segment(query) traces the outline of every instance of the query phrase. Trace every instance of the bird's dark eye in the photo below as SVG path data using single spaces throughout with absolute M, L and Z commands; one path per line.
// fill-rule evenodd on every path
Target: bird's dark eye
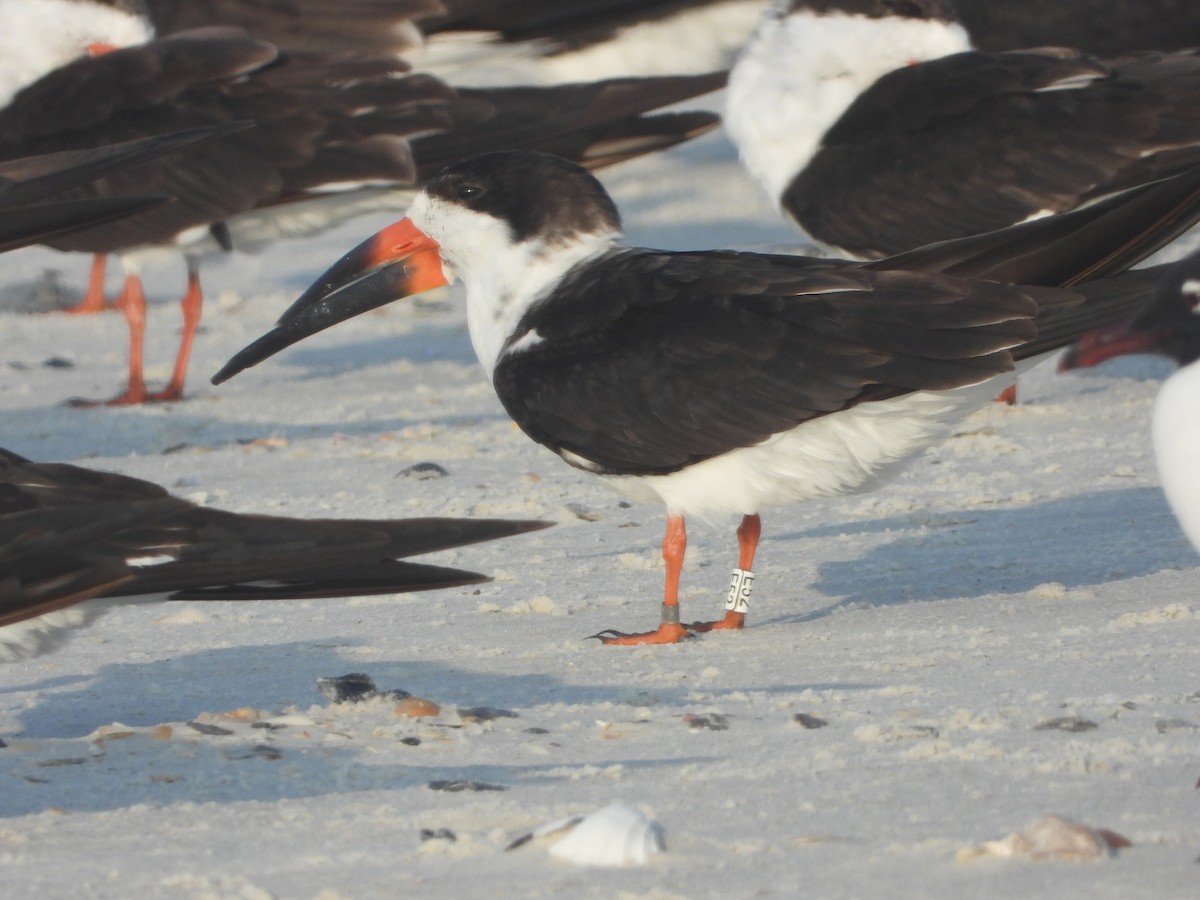
M 462 200 L 473 200 L 479 198 L 484 192 L 482 187 L 476 184 L 469 183 L 458 185 L 455 192 L 457 197 Z

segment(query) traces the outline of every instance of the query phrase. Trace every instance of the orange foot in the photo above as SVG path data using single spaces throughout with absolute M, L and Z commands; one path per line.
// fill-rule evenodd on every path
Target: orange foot
M 1017 405 L 1018 396 L 1017 391 L 1017 387 L 1015 384 L 1006 388 L 995 398 L 995 402 L 1011 406 Z
M 608 645 L 626 645 L 678 643 L 693 636 L 685 627 L 677 623 L 663 623 L 656 631 L 633 634 L 624 633 L 609 629 L 591 636 Z
M 67 405 L 76 408 L 93 408 L 103 406 L 121 406 L 160 402 L 177 402 L 183 399 L 182 389 L 169 386 L 165 390 L 153 393 L 147 393 L 144 389 L 140 390 L 129 388 L 123 393 L 115 397 L 105 400 L 81 398 L 73 398 L 67 401 Z
M 745 613 L 727 611 L 723 619 L 709 622 L 697 622 L 686 625 L 687 630 L 692 632 L 703 633 L 715 630 L 739 630 L 744 627 Z
M 175 402 L 183 400 L 183 391 L 181 386 L 167 385 L 169 386 L 160 391 L 146 395 L 145 402 Z

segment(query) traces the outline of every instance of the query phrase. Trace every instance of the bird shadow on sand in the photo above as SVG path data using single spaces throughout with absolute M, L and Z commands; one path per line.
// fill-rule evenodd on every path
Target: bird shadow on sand
M 118 809 L 141 803 L 268 801 L 373 790 L 426 790 L 431 781 L 477 782 L 513 790 L 542 786 L 571 779 L 564 769 L 579 765 L 615 765 L 634 770 L 710 762 L 711 758 L 694 754 L 674 758 L 618 754 L 616 745 L 604 745 L 604 758 L 567 749 L 550 755 L 544 764 L 455 762 L 430 750 L 429 730 L 461 727 L 454 706 L 514 706 L 514 700 L 553 695 L 560 703 L 586 705 L 613 700 L 612 685 L 568 685 L 550 673 L 511 675 L 470 671 L 426 661 L 378 662 L 366 667 L 381 689 L 405 688 L 442 702 L 444 713 L 436 722 L 398 719 L 387 701 L 373 710 L 347 709 L 316 726 L 290 725 L 274 730 L 230 723 L 231 734 L 206 734 L 185 724 L 206 713 L 247 707 L 279 712 L 294 706 L 303 715 L 314 705 L 326 705 L 314 686 L 316 677 L 345 674 L 349 666 L 334 644 L 289 643 L 233 647 L 148 662 L 107 663 L 93 674 L 55 677 L 17 686 L 13 690 L 39 692 L 36 701 L 20 713 L 21 733 L 4 737 L 11 746 L 0 750 L 0 775 L 7 787 L 0 795 L 0 819 L 55 808 L 76 811 Z M 414 745 L 387 745 L 405 761 L 373 760 L 381 737 L 359 740 L 337 733 L 339 721 L 349 730 L 365 730 L 374 724 L 426 735 Z M 519 706 L 519 718 L 498 718 L 492 730 L 472 736 L 472 743 L 486 742 L 493 730 L 519 732 L 540 726 L 538 711 Z M 85 740 L 96 728 L 115 722 L 134 728 L 171 723 L 173 732 L 158 739 L 147 733 Z M 529 735 L 528 742 L 554 741 L 557 710 L 545 722 L 548 731 Z M 497 758 L 502 760 L 513 736 L 497 735 Z M 660 725 L 683 729 L 675 716 Z
M 774 617 L 770 624 L 813 621 L 845 608 L 875 607 L 991 595 L 1017 595 L 1047 584 L 1058 584 L 1070 590 L 1157 573 L 1165 569 L 1185 569 L 1197 566 L 1196 554 L 1184 538 L 1159 489 L 1140 487 L 1099 491 L 1013 508 L 960 510 L 951 513 L 889 517 L 862 523 L 821 527 L 780 536 L 775 540 L 801 542 L 813 538 L 849 534 L 903 532 L 897 539 L 871 549 L 859 558 L 820 563 L 810 589 L 836 601 L 812 610 Z

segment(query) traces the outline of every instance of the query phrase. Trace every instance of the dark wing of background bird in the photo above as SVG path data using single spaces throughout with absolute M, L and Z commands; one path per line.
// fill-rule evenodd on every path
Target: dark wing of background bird
M 863 257 L 880 257 L 928 243 L 1004 227 L 1042 211 L 1061 212 L 1115 191 L 1184 170 L 1200 160 L 1200 54 L 1160 54 L 1103 62 L 1069 51 L 1040 52 L 959 54 L 900 69 L 883 76 L 857 99 L 826 135 L 820 150 L 785 192 L 781 202 L 802 227 L 822 241 Z
M 32 462 L 0 449 L 0 627 L 98 596 L 126 596 L 165 592 L 176 598 L 241 600 L 365 595 L 455 586 L 489 580 L 479 573 L 401 561 L 405 557 L 547 528 L 548 522 L 486 519 L 310 520 L 234 513 L 202 507 L 172 495 L 149 481 L 70 465 Z
M 535 329 L 540 341 L 502 357 L 494 373 L 494 385 L 509 414 L 536 441 L 584 458 L 604 472 L 660 475 L 790 429 L 805 421 L 861 403 L 921 389 L 944 390 L 981 381 L 1013 369 L 1009 348 L 1033 338 L 1037 303 L 1020 288 L 896 271 L 870 272 L 847 264 L 726 252 L 670 254 L 625 250 L 569 280 L 551 298 L 534 308 L 516 334 Z

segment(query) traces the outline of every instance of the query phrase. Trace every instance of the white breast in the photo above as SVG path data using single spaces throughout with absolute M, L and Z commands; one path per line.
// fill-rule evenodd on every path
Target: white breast
M 617 490 L 643 502 L 658 500 L 666 504 L 669 513 L 706 517 L 755 514 L 769 507 L 810 499 L 868 490 L 892 477 L 918 453 L 947 434 L 951 428 L 975 410 L 987 404 L 1016 377 L 1010 374 L 946 392 L 918 392 L 888 400 L 874 401 L 810 421 L 752 447 L 738 449 L 665 476 L 605 476 Z
M 1193 363 L 1172 375 L 1163 385 L 1155 402 L 1152 425 L 1152 435 L 1157 465 L 1162 486 L 1168 501 L 1183 530 L 1193 545 L 1200 551 L 1200 364 Z
M 7 105 L 18 91 L 57 68 L 87 53 L 89 45 L 99 43 L 122 47 L 143 43 L 154 37 L 151 28 L 138 17 L 117 9 L 77 0 L 3 0 L 0 4 L 0 105 Z
M 913 62 L 929 60 L 970 49 L 969 39 L 963 27 L 936 21 L 876 19 L 840 14 L 816 16 L 806 12 L 783 16 L 776 14 L 765 17 L 729 76 L 725 124 L 751 174 L 761 182 L 770 196 L 778 201 L 792 179 L 807 165 L 822 144 L 823 136 L 861 92 L 886 73 Z

